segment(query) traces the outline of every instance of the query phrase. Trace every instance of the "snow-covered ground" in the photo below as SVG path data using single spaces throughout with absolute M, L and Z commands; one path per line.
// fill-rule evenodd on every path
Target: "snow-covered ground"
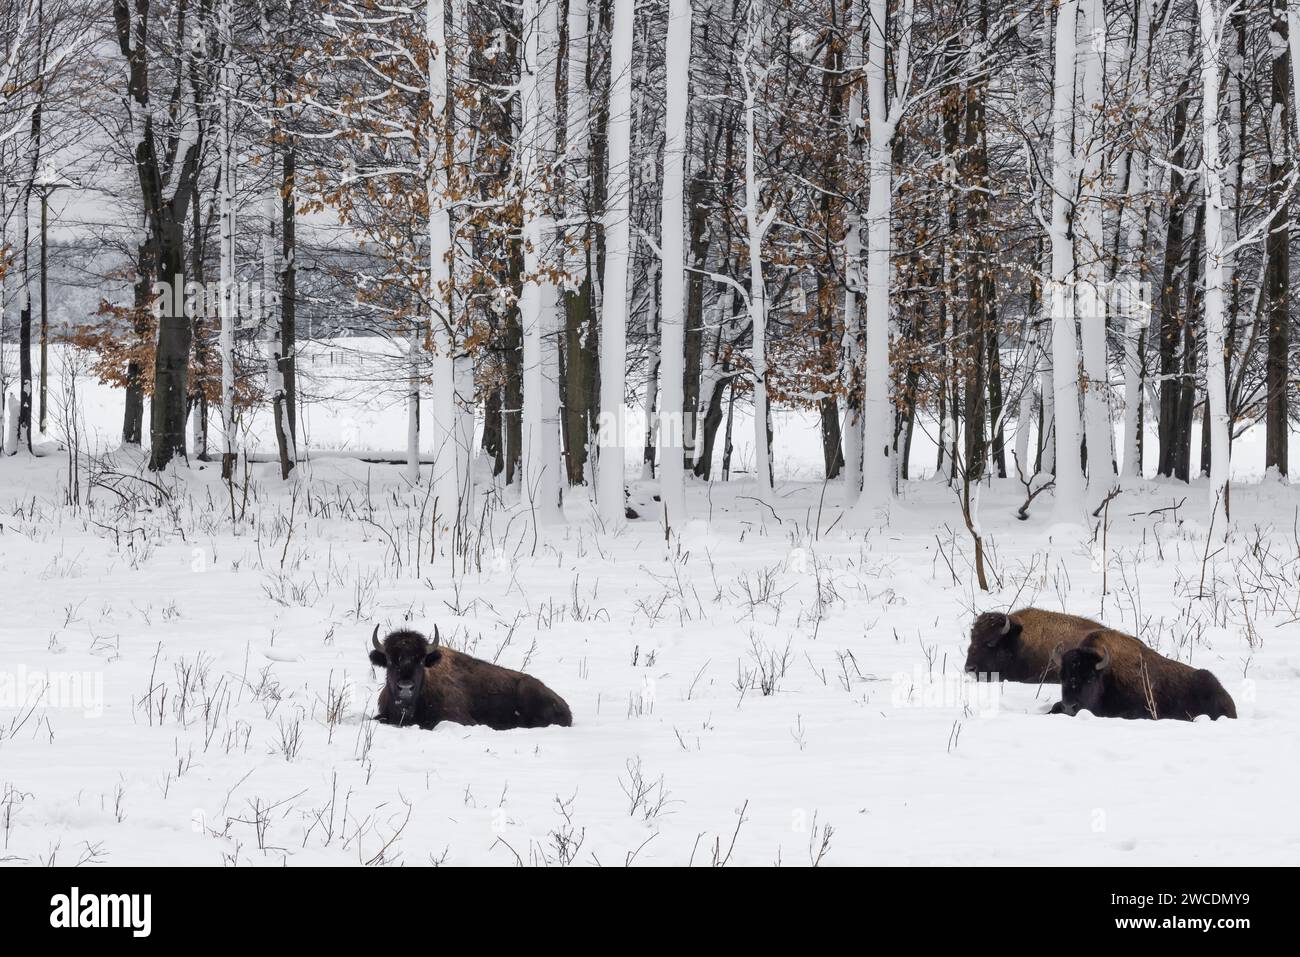
M 425 491 L 403 482 L 400 467 L 320 456 L 286 487 L 273 464 L 258 464 L 234 501 L 213 466 L 151 476 L 136 457 L 118 453 L 93 489 L 83 472 L 80 509 L 63 505 L 68 463 L 58 455 L 0 459 L 0 859 L 17 862 L 141 864 L 548 863 L 675 865 L 806 863 L 1293 864 L 1300 859 L 1300 734 L 1300 488 L 1269 482 L 1234 486 L 1231 530 L 1210 514 L 1205 485 L 1146 481 L 1111 501 L 1105 530 L 1054 524 L 1049 493 L 1019 522 L 1020 483 L 998 480 L 981 492 L 980 517 L 991 550 L 992 593 L 975 588 L 970 545 L 952 490 L 933 480 L 908 483 L 886 526 L 848 530 L 842 516 L 843 487 L 820 482 L 812 420 L 788 415 L 777 423 L 778 496 L 773 512 L 754 502 L 748 480 L 688 487 L 691 521 L 666 537 L 653 519 L 602 530 L 583 492 L 569 494 L 566 526 L 536 530 L 508 495 L 484 491 L 485 523 L 457 554 L 443 541 L 432 556 Z M 1046 716 L 1055 687 L 973 685 L 960 674 L 973 614 L 1029 604 L 1094 616 L 1137 634 L 1164 654 L 1214 670 L 1237 702 L 1239 721 L 1139 722 Z M 503 732 L 446 725 L 428 733 L 368 721 L 382 678 L 365 660 L 372 628 L 406 624 L 429 631 L 436 621 L 447 644 L 537 675 L 571 703 L 575 727 Z M 368 447 L 400 448 L 404 417 L 373 396 L 307 410 L 316 448 L 344 447 L 345 418 Z M 86 427 L 109 447 L 121 406 L 86 387 Z

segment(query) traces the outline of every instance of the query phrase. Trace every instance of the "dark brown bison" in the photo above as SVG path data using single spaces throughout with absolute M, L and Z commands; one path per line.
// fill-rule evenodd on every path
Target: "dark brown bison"
M 400 630 L 388 634 L 381 645 L 377 626 L 372 637 L 371 663 L 386 670 L 386 683 L 379 696 L 377 719 L 386 723 L 431 728 L 443 721 L 466 725 L 485 725 L 497 730 L 573 724 L 571 712 L 565 701 L 538 679 L 441 646 L 437 626 L 432 643 L 416 631 Z
M 1082 617 L 1028 607 L 1010 613 L 986 612 L 977 617 L 972 627 L 965 671 L 972 674 L 986 675 L 1008 681 L 1034 683 L 1059 681 L 1059 671 L 1053 660 L 1053 651 L 1059 647 L 1063 652 L 1076 647 L 1088 633 L 1105 627 L 1096 622 Z
M 1166 658 L 1127 635 L 1107 628 L 1091 634 L 1076 648 L 1061 657 L 1062 698 L 1050 712 L 1072 716 L 1085 709 L 1100 717 L 1190 720 L 1200 715 L 1236 718 L 1235 703 L 1213 673 Z

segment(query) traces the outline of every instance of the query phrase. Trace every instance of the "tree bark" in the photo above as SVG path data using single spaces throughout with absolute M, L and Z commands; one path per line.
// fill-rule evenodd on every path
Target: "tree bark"
M 1075 270 L 1074 251 L 1068 228 L 1069 204 L 1075 188 L 1073 145 L 1075 54 L 1077 35 L 1078 0 L 1063 0 L 1057 11 L 1053 114 L 1053 172 L 1051 238 L 1051 287 L 1048 294 L 1052 319 L 1052 340 L 1054 457 L 1056 473 L 1055 514 L 1059 520 L 1079 519 L 1083 514 L 1084 482 L 1080 451 L 1079 379 L 1078 375 L 1079 339 L 1076 332 L 1072 285 Z
M 1288 412 L 1288 364 L 1290 344 L 1289 271 L 1290 214 L 1284 211 L 1274 222 L 1265 239 L 1267 316 L 1267 339 L 1265 421 L 1265 466 L 1284 476 L 1288 474 L 1289 417 Z M 1286 201 L 1286 178 L 1290 165 L 1288 143 L 1291 75 L 1290 54 L 1286 46 L 1292 24 L 1288 23 L 1287 0 L 1272 0 L 1272 31 L 1283 41 L 1271 62 L 1271 87 L 1272 109 L 1278 121 L 1270 133 L 1276 140 L 1271 144 L 1268 177 L 1270 206 L 1274 208 Z
M 631 120 L 632 100 L 631 77 L 635 20 L 635 0 L 613 0 L 613 19 L 610 43 L 610 88 L 607 126 L 605 175 L 607 179 L 604 236 L 603 300 L 600 327 L 600 417 L 598 431 L 597 507 L 602 521 L 610 527 L 625 517 L 625 392 L 631 197 Z
M 1185 247 L 1186 185 L 1181 169 L 1186 165 L 1185 141 L 1187 133 L 1188 96 L 1190 80 L 1186 78 L 1191 65 L 1185 59 L 1184 80 L 1179 84 L 1173 111 L 1168 193 L 1171 197 L 1166 231 L 1165 252 L 1161 290 L 1159 338 L 1159 368 L 1160 374 L 1158 430 L 1159 446 L 1158 474 L 1168 477 L 1176 475 L 1178 458 L 1181 390 L 1179 363 L 1179 344 L 1183 337 L 1184 316 L 1181 310 Z

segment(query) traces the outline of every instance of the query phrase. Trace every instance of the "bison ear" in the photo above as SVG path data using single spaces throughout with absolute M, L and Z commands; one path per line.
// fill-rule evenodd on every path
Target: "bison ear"
M 423 663 L 425 667 L 434 667 L 442 657 L 442 652 L 439 648 L 434 648 L 425 655 Z
M 387 660 L 385 655 L 382 651 L 376 650 L 372 650 L 369 655 L 369 659 L 372 664 L 377 667 L 383 668 L 387 668 Z

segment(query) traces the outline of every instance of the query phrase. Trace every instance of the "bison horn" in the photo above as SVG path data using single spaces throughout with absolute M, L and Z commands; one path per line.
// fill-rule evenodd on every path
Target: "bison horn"
M 1059 668 L 1062 662 L 1062 643 L 1058 642 L 1054 647 L 1051 656 L 1051 663 L 1053 667 Z
M 379 625 L 376 625 L 372 637 L 372 644 L 375 650 L 382 652 L 383 650 L 378 640 Z
M 440 636 L 437 624 L 435 624 L 434 634 L 432 643 L 433 647 L 438 647 L 440 644 Z
M 1004 624 L 1001 630 L 1001 635 L 1006 636 L 1010 632 L 1012 623 L 1009 615 L 1004 615 Z
M 1105 671 L 1111 666 L 1111 657 L 1109 649 L 1103 645 L 1101 657 L 1096 666 L 1096 671 Z

